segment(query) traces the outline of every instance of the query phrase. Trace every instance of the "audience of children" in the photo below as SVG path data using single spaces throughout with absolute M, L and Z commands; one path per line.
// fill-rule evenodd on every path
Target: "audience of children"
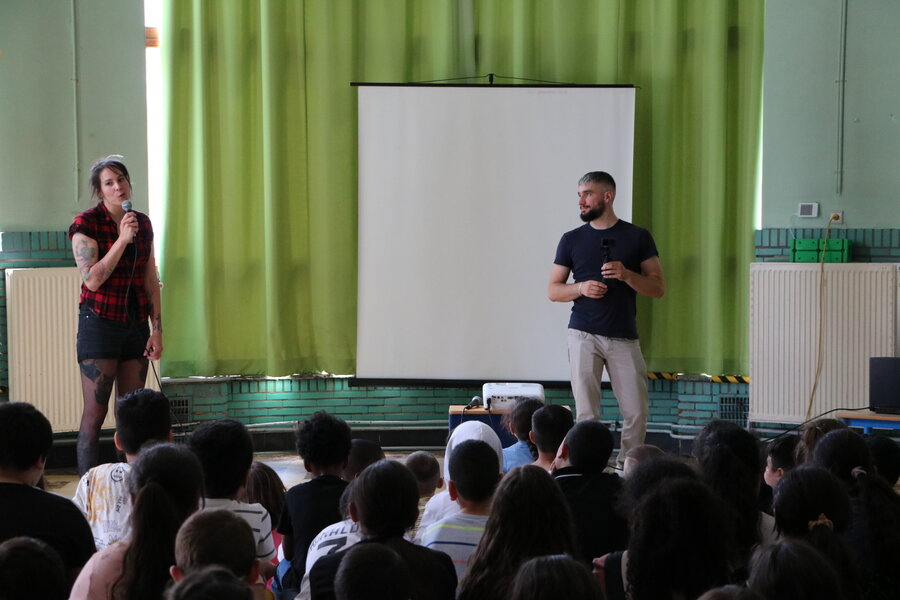
M 497 488 L 482 539 L 470 559 L 467 572 L 459 586 L 458 600 L 492 600 L 506 596 L 521 565 L 529 559 L 539 556 L 565 553 L 573 556 L 576 550 L 573 520 L 566 501 L 559 487 L 547 471 L 533 464 L 515 468 L 504 476 Z
M 608 428 L 601 421 L 586 420 L 575 424 L 569 431 L 560 446 L 555 460 L 556 470 L 552 473 L 567 500 L 574 519 L 576 538 L 578 545 L 578 557 L 589 566 L 593 559 L 626 546 L 628 537 L 627 524 L 616 509 L 622 486 L 622 479 L 617 475 L 604 472 L 614 447 L 614 439 Z
M 557 600 L 562 599 L 603 600 L 602 593 L 594 578 L 585 566 L 566 554 L 539 556 L 528 560 L 521 565 L 516 573 L 510 597 L 511 600 Z
M 253 594 L 246 584 L 235 576 L 227 568 L 220 566 L 209 566 L 201 569 L 190 574 L 170 588 L 166 595 L 166 600 L 253 600 Z
M 796 448 L 795 464 L 803 464 L 808 462 L 812 457 L 814 449 L 820 439 L 832 431 L 840 429 L 846 429 L 849 427 L 842 421 L 837 419 L 827 418 L 820 418 L 806 423 L 801 427 L 800 434 L 800 438 Z
M 131 534 L 129 541 L 120 541 L 94 554 L 81 571 L 73 587 L 71 598 L 93 600 L 159 600 L 170 579 L 169 567 L 175 562 L 174 548 L 176 536 L 180 526 L 199 506 L 203 484 L 203 473 L 197 457 L 184 446 L 161 442 L 141 451 L 132 466 L 127 480 L 132 497 Z
M 171 577 L 176 582 L 205 567 L 218 565 L 226 568 L 252 591 L 254 598 L 261 600 L 274 600 L 274 596 L 260 582 L 260 564 L 256 556 L 256 538 L 248 523 L 232 511 L 220 509 L 197 512 L 186 520 L 179 530 L 175 542 L 175 562 L 170 568 Z
M 271 519 L 272 539 L 276 554 L 270 561 L 273 565 L 277 565 L 279 561 L 277 556 L 282 549 L 282 535 L 277 531 L 278 521 L 283 511 L 286 489 L 282 480 L 275 470 L 261 461 L 253 461 L 245 484 L 238 493 L 238 501 L 247 504 L 259 504 L 267 511 Z
M 555 457 L 560 445 L 568 432 L 574 424 L 574 418 L 571 411 L 566 407 L 559 405 L 548 405 L 535 411 L 532 417 L 532 429 L 529 435 L 531 440 L 536 446 L 538 453 L 537 459 L 531 463 L 548 471 L 552 470 Z
M 654 458 L 665 456 L 665 452 L 657 446 L 647 444 L 643 444 L 634 447 L 627 452 L 623 461 L 622 476 L 627 479 L 641 462 Z
M 247 482 L 253 460 L 253 448 L 252 439 L 246 427 L 234 419 L 223 419 L 202 424 L 195 429 L 187 443 L 202 464 L 205 493 L 202 510 L 223 509 L 233 511 L 249 524 L 256 540 L 256 554 L 261 566 L 263 577 L 267 579 L 275 573 L 275 567 L 270 561 L 276 554 L 272 533 L 272 520 L 268 511 L 260 503 L 246 503 L 237 499 L 240 492 Z
M 463 422 L 452 430 L 446 448 L 443 468 L 445 481 L 450 480 L 449 463 L 445 458 L 452 455 L 454 448 L 459 444 L 467 440 L 480 440 L 488 443 L 498 456 L 498 460 L 502 466 L 502 446 L 499 438 L 495 431 L 487 424 L 476 420 Z M 450 499 L 449 491 L 445 489 L 437 493 L 427 502 L 417 532 L 416 536 L 418 540 L 422 532 L 434 523 L 445 517 L 460 512 L 459 504 Z
M 308 548 L 315 537 L 326 527 L 342 520 L 339 504 L 341 495 L 348 484 L 341 476 L 347 464 L 351 446 L 351 434 L 349 426 L 341 419 L 319 410 L 307 419 L 299 423 L 296 430 L 296 449 L 311 479 L 292 487 L 286 494 L 283 512 L 279 520 L 279 531 L 283 536 L 283 546 L 286 560 L 290 561 L 292 567 L 283 575 L 281 583 L 282 598 L 293 598 L 299 590 L 305 572 Z
M 767 448 L 766 464 L 764 472 L 764 481 L 773 491 L 780 479 L 796 465 L 796 449 L 800 440 L 799 436 L 791 434 L 786 434 L 778 437 L 771 441 Z
M 27 598 L 37 598 L 43 600 L 66 600 L 70 585 L 65 566 L 59 554 L 45 542 L 36 538 L 23 536 L 11 538 L 0 544 L 0 600 L 15 600 Z M 11 514 L 4 517 L 11 518 Z
M 817 551 L 805 542 L 792 539 L 784 539 L 761 546 L 752 555 L 747 586 L 769 600 L 845 600 L 838 579 L 827 560 Z
M 895 487 L 900 477 L 900 445 L 892 439 L 879 435 L 868 435 L 865 439 L 871 455 L 872 460 L 878 475 L 885 479 L 889 486 Z
M 542 401 L 532 398 L 526 398 L 516 402 L 510 410 L 503 415 L 502 424 L 517 439 L 515 443 L 503 449 L 503 473 L 509 472 L 512 468 L 533 463 L 538 457 L 537 449 L 530 437 L 533 414 L 545 405 Z
M 59 554 L 66 568 L 69 584 L 77 576 L 79 571 L 95 552 L 95 545 L 90 528 L 84 516 L 70 500 L 34 487 L 43 474 L 47 458 L 53 444 L 52 426 L 46 417 L 30 404 L 15 402 L 0 402 L 0 542 L 23 536 L 33 537 L 45 542 Z
M 441 519 L 422 532 L 418 543 L 426 547 L 444 552 L 450 556 L 455 567 L 458 581 L 465 575 L 469 558 L 481 539 L 490 510 L 492 497 L 499 480 L 499 460 L 493 448 L 483 441 L 467 440 L 458 445 L 448 459 L 450 478 L 448 485 L 449 497 L 458 503 L 461 511 Z
M 335 600 L 406 600 L 410 598 L 410 569 L 397 552 L 386 545 L 377 543 L 367 543 L 349 549 L 341 563 L 335 576 Z
M 418 487 L 412 473 L 401 463 L 389 460 L 381 460 L 366 468 L 354 481 L 349 508 L 350 516 L 360 524 L 364 539 L 352 547 L 320 558 L 313 566 L 309 575 L 311 598 L 315 600 L 335 598 L 336 575 L 349 551 L 367 544 L 383 544 L 396 552 L 407 566 L 410 574 L 410 600 L 443 599 L 450 600 L 454 598 L 457 580 L 455 570 L 451 560 L 446 554 L 416 545 L 404 539 L 404 535 L 414 524 L 418 511 Z
M 441 474 L 441 467 L 436 457 L 427 451 L 417 451 L 410 454 L 406 459 L 405 464 L 413 474 L 417 481 L 419 492 L 419 502 L 418 507 L 419 513 L 414 530 L 418 531 L 426 505 L 437 489 L 443 487 L 445 482 Z
M 148 443 L 171 441 L 171 418 L 169 399 L 161 392 L 149 389 L 138 389 L 127 394 L 115 402 L 116 430 L 113 440 L 117 449 L 125 455 L 125 462 L 102 464 L 92 468 L 83 475 L 79 483 L 73 500 L 85 515 L 92 530 L 96 546 L 100 550 L 119 541 L 128 539 L 128 525 L 131 508 L 131 498 L 126 479 L 130 466 L 143 446 Z

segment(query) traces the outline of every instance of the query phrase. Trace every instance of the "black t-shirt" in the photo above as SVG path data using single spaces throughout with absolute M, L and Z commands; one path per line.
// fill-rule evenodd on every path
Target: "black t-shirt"
M 573 515 L 580 557 L 589 565 L 592 560 L 610 552 L 626 548 L 628 541 L 628 528 L 624 518 L 618 513 L 616 505 L 622 488 L 622 479 L 616 475 L 599 471 L 583 471 L 573 467 L 566 467 L 553 472 L 554 476 L 568 502 Z
M 591 280 L 602 281 L 601 269 L 604 262 L 621 261 L 628 270 L 640 273 L 642 261 L 659 255 L 654 240 L 647 230 L 619 219 L 614 226 L 604 230 L 595 229 L 588 223 L 563 235 L 558 246 L 554 263 L 571 269 L 574 282 Z M 598 299 L 581 296 L 574 301 L 569 324 L 569 328 L 614 338 L 637 339 L 635 290 L 623 282 L 618 280 L 607 280 L 608 291 L 603 298 Z
M 309 545 L 322 529 L 343 519 L 339 509 L 340 498 L 348 483 L 339 477 L 332 475 L 322 475 L 308 482 L 296 485 L 287 492 L 283 510 L 277 530 L 282 534 L 292 536 L 294 553 L 291 562 L 298 583 L 305 572 L 306 559 Z
M 45 542 L 59 553 L 66 567 L 70 569 L 80 569 L 96 550 L 92 532 L 84 516 L 74 503 L 67 498 L 22 484 L 12 483 L 0 483 L 0 542 L 16 537 L 25 536 L 36 538 Z

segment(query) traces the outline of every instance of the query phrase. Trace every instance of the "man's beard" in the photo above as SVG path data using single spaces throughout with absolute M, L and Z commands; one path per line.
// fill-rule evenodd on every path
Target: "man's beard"
M 589 222 L 594 220 L 602 216 L 605 210 L 605 205 L 600 205 L 580 214 L 580 217 L 583 222 Z

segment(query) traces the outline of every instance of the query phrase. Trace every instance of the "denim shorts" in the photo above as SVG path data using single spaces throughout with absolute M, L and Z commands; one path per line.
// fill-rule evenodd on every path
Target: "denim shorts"
M 79 318 L 76 347 L 78 362 L 88 359 L 108 359 L 127 360 L 143 358 L 149 336 L 149 322 L 121 322 L 102 318 L 89 308 L 81 306 L 79 313 Z

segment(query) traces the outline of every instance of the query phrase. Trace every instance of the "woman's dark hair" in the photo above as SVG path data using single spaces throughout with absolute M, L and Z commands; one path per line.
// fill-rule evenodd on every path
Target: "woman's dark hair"
M 619 513 L 626 519 L 630 519 L 630 515 L 634 508 L 638 506 L 643 498 L 661 484 L 664 480 L 673 479 L 683 479 L 695 481 L 699 481 L 699 476 L 696 470 L 683 461 L 669 456 L 654 457 L 640 462 L 625 482 L 617 504 Z
M 730 558 L 734 556 L 731 524 L 725 503 L 707 486 L 700 482 L 683 479 L 671 479 L 664 481 L 645 497 L 634 511 L 631 520 L 632 532 L 629 540 L 626 584 L 631 600 L 652 600 L 676 596 L 695 598 L 708 589 L 728 583 L 730 574 Z
M 836 576 L 826 558 L 811 546 L 804 542 L 787 538 L 758 548 L 752 556 L 748 582 L 748 587 L 770 599 L 813 600 L 845 600 Z
M 800 439 L 795 449 L 795 465 L 803 464 L 811 460 L 815 447 L 822 438 L 832 431 L 849 428 L 842 420 L 827 418 L 821 418 L 807 423 L 801 428 Z
M 602 600 L 603 595 L 594 577 L 588 570 L 586 566 L 565 554 L 558 554 L 536 557 L 528 560 L 521 565 L 516 573 L 510 597 L 511 600 L 557 600 L 561 598 L 567 598 L 583 600 Z
M 736 541 L 739 551 L 746 559 L 755 545 L 760 541 L 759 526 L 758 494 L 763 472 L 764 463 L 758 442 L 752 434 L 738 425 L 727 421 L 713 420 L 704 427 L 694 444 L 694 455 L 697 459 L 701 478 L 730 506 L 736 517 Z
M 890 486 L 895 486 L 900 476 L 900 445 L 891 438 L 879 435 L 868 435 L 865 440 L 876 468 L 879 475 L 887 481 Z
M 530 558 L 551 554 L 573 554 L 576 548 L 572 515 L 565 497 L 555 481 L 544 469 L 531 465 L 513 468 L 501 481 L 495 492 L 490 515 L 480 542 L 470 559 L 468 571 L 460 583 L 458 598 L 500 598 L 505 596 L 520 565 Z
M 128 483 L 133 501 L 131 517 L 132 537 L 124 556 L 122 573 L 113 586 L 121 591 L 117 595 L 133 600 L 159 600 L 169 580 L 169 567 L 175 563 L 175 541 L 178 530 L 187 517 L 197 509 L 202 493 L 203 472 L 196 456 L 184 446 L 167 443 L 162 443 L 142 450 L 133 464 L 128 477 Z
M 364 469 L 354 481 L 350 503 L 355 507 L 362 530 L 367 536 L 386 537 L 399 537 L 414 525 L 418 515 L 418 486 L 412 473 L 401 463 L 387 459 L 383 459 Z
M 260 504 L 269 512 L 273 530 L 277 527 L 283 508 L 286 489 L 281 477 L 271 467 L 260 461 L 254 461 L 251 465 L 246 484 L 242 489 L 238 499 L 243 502 Z
M 872 459 L 865 440 L 851 429 L 841 429 L 826 434 L 817 444 L 812 457 L 813 464 L 828 470 L 842 481 L 848 492 L 854 516 L 847 537 L 851 549 L 860 567 L 860 578 L 864 587 L 896 590 L 900 585 L 900 574 L 897 570 L 896 557 L 900 556 L 900 498 L 884 479 L 875 474 Z
M 124 176 L 130 185 L 131 183 L 129 172 L 123 161 L 123 157 L 119 155 L 111 155 L 95 161 L 91 168 L 89 180 L 93 196 L 99 199 L 102 188 L 100 177 L 103 170 L 108 168 L 115 172 Z
M 806 541 L 824 555 L 830 562 L 835 572 L 839 574 L 846 598 L 855 598 L 858 594 L 858 583 L 855 562 L 843 538 L 851 522 L 851 508 L 849 496 L 844 486 L 837 477 L 824 469 L 811 466 L 800 466 L 790 471 L 781 478 L 774 491 L 773 506 L 777 530 L 785 537 Z
M 13 600 L 21 598 L 39 598 L 43 600 L 63 600 L 68 597 L 70 584 L 64 563 L 57 551 L 44 541 L 29 537 L 13 537 L 0 544 L 0 600 Z M 14 518 L 13 515 L 4 515 L 4 518 Z

